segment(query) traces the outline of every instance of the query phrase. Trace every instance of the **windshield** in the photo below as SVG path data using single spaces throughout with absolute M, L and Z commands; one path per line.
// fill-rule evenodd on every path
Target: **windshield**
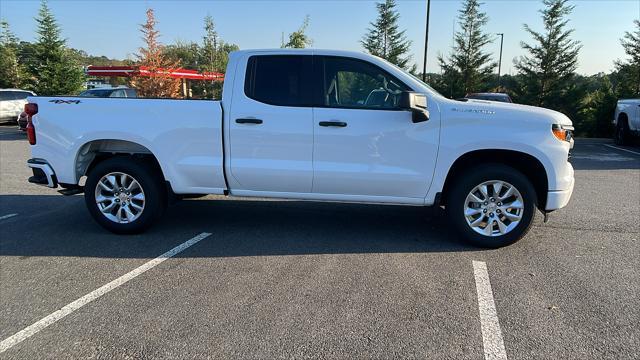
M 109 97 L 114 90 L 112 89 L 108 89 L 104 90 L 88 90 L 83 92 L 78 96 L 87 97 Z
M 429 85 L 416 76 L 412 74 L 404 69 L 399 67 L 396 65 L 385 60 L 383 61 L 385 61 L 396 69 L 406 74 L 417 81 L 420 85 L 425 87 L 431 92 L 435 95 L 437 95 L 441 97 L 445 97 L 443 95 L 439 93 L 439 92 Z
M 418 77 L 408 72 L 404 71 L 406 73 L 416 80 L 422 85 L 429 89 L 431 91 L 440 96 L 445 97 L 432 87 L 423 81 Z

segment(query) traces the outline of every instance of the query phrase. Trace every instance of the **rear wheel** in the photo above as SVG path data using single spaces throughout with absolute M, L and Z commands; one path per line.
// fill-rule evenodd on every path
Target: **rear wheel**
M 452 187 L 448 197 L 446 206 L 449 219 L 464 240 L 481 247 L 496 248 L 512 244 L 524 237 L 531 227 L 536 213 L 536 192 L 530 181 L 520 172 L 510 167 L 498 164 L 487 164 L 468 170 Z
M 120 234 L 129 234 L 142 232 L 151 226 L 157 218 L 161 216 L 166 206 L 166 192 L 163 185 L 162 176 L 158 170 L 139 159 L 124 157 L 115 157 L 101 162 L 89 173 L 85 186 L 85 201 L 88 209 L 95 221 L 109 231 Z

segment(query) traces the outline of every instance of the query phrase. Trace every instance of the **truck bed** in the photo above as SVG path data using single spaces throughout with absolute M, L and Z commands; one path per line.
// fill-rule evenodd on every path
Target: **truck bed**
M 222 112 L 221 102 L 209 100 L 189 100 L 59 97 L 30 97 L 28 101 L 38 103 L 39 109 L 32 121 L 36 131 L 36 145 L 32 146 L 33 158 L 45 158 L 55 171 L 60 183 L 76 184 L 83 172 L 79 168 L 87 161 L 80 161 L 75 165 L 77 158 L 91 158 L 94 151 L 123 150 L 134 153 L 150 153 L 155 156 L 174 192 L 180 194 L 190 194 L 205 193 L 222 194 L 226 188 L 223 171 Z

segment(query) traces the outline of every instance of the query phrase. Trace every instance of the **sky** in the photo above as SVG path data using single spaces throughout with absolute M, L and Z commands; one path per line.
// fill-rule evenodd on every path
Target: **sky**
M 93 1 L 49 0 L 49 4 L 70 47 L 83 50 L 90 54 L 122 59 L 132 56 L 142 44 L 138 26 L 145 21 L 145 11 L 148 6 L 154 8 L 162 43 L 169 44 L 178 40 L 200 42 L 203 35 L 203 18 L 207 15 L 213 16 L 219 34 L 224 41 L 237 44 L 242 49 L 280 47 L 282 36 L 298 29 L 307 14 L 311 20 L 307 33 L 313 40 L 313 48 L 363 51 L 360 40 L 376 16 L 375 2 L 366 0 L 322 1 L 209 1 L 145 0 Z M 574 0 L 575 9 L 569 18 L 569 26 L 575 29 L 574 38 L 582 43 L 579 59 L 578 73 L 588 75 L 612 70 L 616 59 L 627 58 L 619 41 L 625 31 L 633 31 L 633 19 L 640 19 L 640 0 Z M 484 49 L 498 60 L 500 40 L 496 33 L 504 33 L 502 73 L 515 73 L 513 59 L 525 54 L 519 45 L 522 41 L 531 42 L 531 37 L 522 29 L 525 23 L 535 30 L 542 30 L 541 16 L 542 0 L 483 0 L 482 10 L 490 17 L 485 31 L 494 36 L 495 41 Z M 450 53 L 457 14 L 462 0 L 432 0 L 427 72 L 438 72 L 437 55 Z M 422 69 L 426 11 L 426 0 L 400 1 L 397 6 L 400 28 L 406 30 L 407 38 L 412 41 L 411 52 L 413 61 Z M 40 6 L 39 1 L 21 0 L 0 0 L 0 18 L 8 21 L 13 32 L 22 40 L 31 41 L 35 39 L 35 17 Z

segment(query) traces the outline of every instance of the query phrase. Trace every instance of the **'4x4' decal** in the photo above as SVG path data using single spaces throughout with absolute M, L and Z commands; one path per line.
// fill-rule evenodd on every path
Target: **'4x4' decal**
M 54 100 L 50 100 L 49 102 L 57 104 L 78 104 L 82 101 L 78 100 L 68 100 L 56 99 L 52 99 Z

